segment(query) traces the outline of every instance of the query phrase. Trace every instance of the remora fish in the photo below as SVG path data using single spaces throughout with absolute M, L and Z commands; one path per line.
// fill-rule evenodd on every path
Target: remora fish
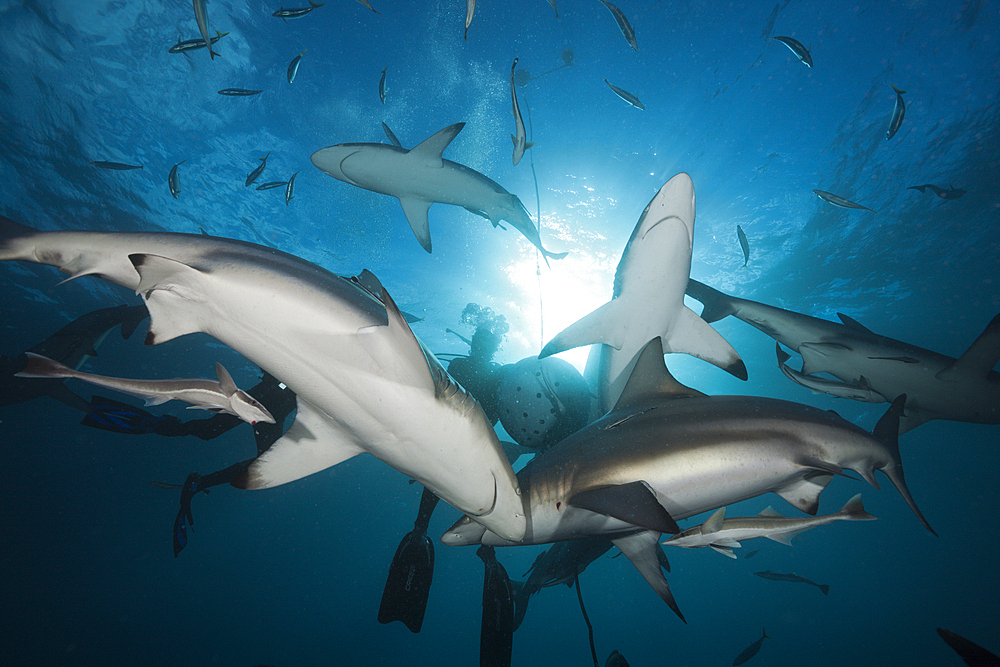
M 916 189 L 923 193 L 929 188 L 935 195 L 944 200 L 951 200 L 959 198 L 965 194 L 965 190 L 951 186 L 947 189 L 944 189 L 932 184 L 924 184 L 926 185 L 911 186 L 906 189 Z
M 297 412 L 293 426 L 234 482 L 242 488 L 265 488 L 295 481 L 366 451 L 428 488 L 445 501 L 515 541 L 524 537 L 525 517 L 516 479 L 493 429 L 473 398 L 445 372 L 437 359 L 423 348 L 384 289 L 370 272 L 350 281 L 294 256 L 254 244 L 211 236 L 169 233 L 36 232 L 0 216 L 0 261 L 21 260 L 54 265 L 73 277 L 94 274 L 141 293 L 153 319 L 147 341 L 156 344 L 188 333 L 203 332 L 215 337 L 284 383 L 297 395 Z
M 294 194 L 294 184 L 296 176 L 299 172 L 297 171 L 292 175 L 287 183 L 285 193 L 285 198 L 286 206 L 290 204 L 290 202 L 293 198 Z
M 297 74 L 301 60 L 306 50 L 299 53 L 289 64 L 287 72 L 287 79 L 289 83 L 293 82 Z
M 378 93 L 382 104 L 385 104 L 387 88 L 386 87 L 386 78 L 387 66 L 381 71 L 381 76 L 378 87 Z
M 205 40 L 200 38 L 191 40 L 186 40 L 182 41 L 178 37 L 178 42 L 167 50 L 170 53 L 186 53 L 187 51 L 205 48 Z M 230 33 L 217 31 L 217 36 L 210 39 L 211 44 L 215 44 L 224 36 Z
M 762 637 L 751 644 L 745 649 L 734 659 L 733 666 L 735 667 L 746 662 L 758 653 L 765 638 L 770 638 L 766 633 L 766 629 L 762 629 Z
M 746 268 L 749 260 L 749 255 L 750 253 L 748 240 L 745 233 L 740 225 L 737 225 L 737 233 L 739 242 L 745 258 L 743 268 Z
M 791 37 L 783 36 L 775 36 L 774 39 L 784 44 L 793 52 L 800 62 L 804 63 L 808 67 L 813 68 L 813 62 L 810 54 L 806 47 L 797 40 Z
M 848 200 L 842 197 L 832 193 L 816 189 L 812 191 L 820 198 L 833 205 L 844 208 L 865 210 L 873 213 L 877 212 L 867 207 Z
M 513 165 L 516 166 L 522 158 L 525 150 L 532 148 L 535 144 L 532 142 L 527 142 L 525 128 L 519 107 L 514 80 L 514 71 L 519 59 L 515 58 L 511 67 L 510 84 L 512 103 L 512 112 L 515 119 L 515 134 L 510 135 L 514 145 L 513 154 Z
M 215 366 L 219 381 L 197 379 L 139 380 L 101 376 L 75 370 L 44 356 L 27 352 L 28 363 L 17 377 L 55 378 L 74 378 L 102 387 L 144 398 L 147 405 L 158 405 L 175 399 L 192 404 L 190 408 L 197 408 L 234 415 L 251 424 L 259 422 L 274 423 L 273 417 L 258 401 L 236 386 L 226 369 L 217 362 Z
M 183 160 L 172 167 L 168 175 L 168 187 L 171 194 L 176 200 L 179 197 L 180 191 L 178 167 L 187 160 Z
M 651 200 L 640 217 L 624 250 L 616 271 L 612 300 L 555 335 L 540 352 L 540 358 L 588 344 L 597 344 L 592 350 L 588 367 L 596 372 L 598 404 L 601 415 L 614 407 L 632 373 L 638 355 L 651 340 L 660 337 L 665 351 L 689 354 L 707 361 L 744 380 L 748 375 L 743 361 L 723 337 L 684 304 L 684 293 L 690 273 L 695 217 L 695 193 L 690 176 L 683 172 L 669 180 Z
M 254 90 L 238 88 L 227 88 L 218 91 L 218 94 L 229 96 L 251 96 L 259 94 L 263 92 L 263 90 Z
M 546 543 L 604 534 L 626 555 L 661 598 L 683 619 L 660 568 L 656 547 L 660 533 L 679 533 L 675 521 L 773 491 L 801 510 L 815 515 L 820 494 L 833 477 L 850 468 L 875 487 L 874 471 L 880 470 L 887 475 L 919 520 L 930 530 L 905 484 L 896 434 L 905 396 L 896 400 L 870 434 L 832 413 L 809 406 L 775 399 L 741 396 L 705 396 L 677 382 L 665 368 L 658 338 L 645 348 L 615 410 L 532 459 L 517 475 L 523 494 L 528 526 L 522 541 L 506 541 L 465 517 L 454 524 L 441 539 L 448 545 L 484 544 L 510 546 Z
M 209 36 L 207 11 L 205 0 L 193 0 L 193 7 L 196 21 L 204 44 L 208 49 L 212 60 L 219 54 L 215 53 L 211 48 L 212 41 Z
M 663 542 L 664 545 L 688 548 L 710 547 L 714 550 L 731 558 L 737 558 L 732 549 L 740 547 L 740 541 L 763 537 L 788 545 L 795 536 L 807 530 L 839 520 L 873 520 L 877 519 L 864 510 L 861 494 L 857 494 L 849 500 L 839 512 L 830 515 L 807 518 L 785 517 L 769 506 L 755 517 L 740 517 L 725 519 L 725 507 L 718 509 L 704 524 L 687 529 Z
M 549 3 L 552 7 L 554 9 L 556 18 L 558 18 L 558 10 L 556 0 L 548 0 Z
M 465 21 L 465 26 L 464 39 L 467 40 L 467 36 L 468 30 L 472 22 L 474 15 L 476 7 L 476 0 L 467 0 L 467 13 Z
M 381 13 L 376 10 L 375 10 L 368 0 L 358 0 L 360 3 L 372 11 L 377 14 Z
M 605 0 L 599 0 L 611 13 L 617 23 L 620 30 L 623 36 L 631 47 L 638 53 L 637 41 L 634 30 L 623 12 L 615 5 Z
M 96 356 L 98 348 L 112 329 L 119 326 L 122 339 L 128 339 L 148 313 L 144 305 L 111 307 L 96 310 L 76 318 L 45 339 L 28 349 L 29 352 L 53 358 L 74 369 L 79 369 L 89 357 Z M 44 396 L 49 396 L 69 406 L 86 412 L 90 410 L 89 403 L 66 387 L 62 381 L 38 379 L 15 379 L 15 373 L 23 367 L 24 357 L 19 355 L 10 359 L 0 356 L 0 405 L 13 405 Z
M 269 155 L 269 150 L 264 158 L 260 158 L 261 164 L 256 167 L 246 176 L 245 187 L 247 187 L 254 182 L 262 173 L 266 166 L 266 161 Z
M 889 126 L 886 135 L 887 140 L 891 139 L 898 131 L 904 119 L 906 108 L 905 102 L 902 96 L 906 91 L 898 89 L 895 85 L 891 85 L 896 94 L 896 99 Z
M 520 200 L 486 176 L 463 165 L 442 158 L 442 152 L 466 124 L 459 123 L 445 128 L 409 151 L 399 147 L 370 143 L 354 143 L 340 144 L 319 150 L 310 158 L 317 168 L 334 178 L 367 190 L 397 197 L 412 229 L 422 247 L 428 252 L 432 250 L 427 213 L 432 203 L 441 203 L 460 206 L 487 219 L 496 227 L 501 220 L 507 220 L 531 242 L 546 258 L 560 259 L 568 253 L 551 253 L 542 246 L 539 233 Z
M 937 628 L 937 633 L 964 662 L 971 667 L 1000 667 L 1000 657 L 975 643 L 951 631 L 941 628 Z
M 776 352 L 778 360 L 779 368 L 787 378 L 817 393 L 826 393 L 838 397 L 873 403 L 889 402 L 886 397 L 872 389 L 870 382 L 862 375 L 857 382 L 842 382 L 815 375 L 807 375 L 788 367 L 786 363 L 791 356 L 780 348 L 780 343 L 776 342 Z
M 256 187 L 256 190 L 267 190 L 287 186 L 289 181 L 285 181 L 283 182 L 268 182 Z
M 645 107 L 637 97 L 631 93 L 611 83 L 605 78 L 604 82 L 610 87 L 612 91 L 622 99 L 631 105 L 641 110 L 645 110 Z
M 385 122 L 382 122 L 382 127 L 387 137 L 392 145 L 396 147 L 401 149 L 403 148 L 401 143 L 391 129 L 387 125 Z
M 143 165 L 132 165 L 118 162 L 108 161 L 90 161 L 89 164 L 101 168 L 111 170 L 117 170 L 121 171 L 126 170 L 143 169 Z
M 309 0 L 310 7 L 286 9 L 282 7 L 271 15 L 280 18 L 283 20 L 290 18 L 299 18 L 319 7 L 323 6 L 323 3 L 317 3 L 312 0 Z
M 1000 374 L 993 370 L 1000 357 L 1000 315 L 996 316 L 960 358 L 956 359 L 874 333 L 846 315 L 839 314 L 840 324 L 725 294 L 692 279 L 688 284 L 687 294 L 706 305 L 701 316 L 708 323 L 732 315 L 757 328 L 786 347 L 798 352 L 803 358 L 802 374 L 827 373 L 854 386 L 863 398 L 870 391 L 889 399 L 906 393 L 907 397 L 905 414 L 901 421 L 900 432 L 904 433 L 927 421 L 939 419 L 977 423 L 1000 424 Z M 823 390 L 823 384 L 812 383 L 809 388 Z M 830 392 L 841 397 L 846 393 Z M 867 385 L 860 383 L 863 376 Z
M 782 581 L 794 583 L 802 583 L 816 586 L 824 595 L 828 595 L 829 589 L 829 585 L 822 585 L 800 576 L 793 573 L 789 574 L 777 573 L 768 570 L 761 572 L 754 572 L 755 575 L 768 580 L 777 581 Z

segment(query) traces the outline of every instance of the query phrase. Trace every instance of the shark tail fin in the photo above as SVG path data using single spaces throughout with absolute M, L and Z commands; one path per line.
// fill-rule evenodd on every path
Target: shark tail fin
M 937 534 L 930 525 L 916 504 L 906 484 L 898 444 L 898 438 L 899 426 L 906 400 L 906 395 L 902 394 L 894 400 L 889 408 L 873 429 L 873 436 L 878 440 L 888 449 L 893 461 L 881 469 L 886 475 L 926 529 L 936 536 Z
M 830 587 L 829 585 L 824 584 L 822 585 L 818 585 L 818 586 L 822 593 L 826 596 L 828 596 L 829 591 Z
M 693 279 L 689 279 L 686 294 L 705 305 L 700 317 L 707 323 L 715 322 L 735 313 L 735 309 L 730 301 L 730 297 L 719 291 Z

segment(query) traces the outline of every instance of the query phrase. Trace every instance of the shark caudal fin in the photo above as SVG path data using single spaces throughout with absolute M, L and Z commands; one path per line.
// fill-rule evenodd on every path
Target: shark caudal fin
M 700 318 L 707 323 L 715 322 L 735 313 L 735 309 L 729 296 L 694 279 L 689 279 L 686 294 L 704 305 Z
M 906 395 L 902 394 L 894 400 L 889 408 L 875 426 L 872 435 L 887 448 L 893 461 L 881 468 L 925 528 L 933 534 L 937 535 L 917 506 L 906 484 L 898 444 L 898 438 L 900 419 L 903 413 L 906 399 Z

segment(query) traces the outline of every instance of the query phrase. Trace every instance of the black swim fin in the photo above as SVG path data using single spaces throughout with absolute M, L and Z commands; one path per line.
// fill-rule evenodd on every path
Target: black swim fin
M 103 430 L 127 434 L 143 434 L 154 433 L 158 424 L 163 418 L 131 405 L 100 396 L 95 395 L 91 398 L 89 411 L 80 424 Z
M 434 558 L 433 544 L 426 532 L 430 517 L 438 500 L 436 496 L 425 489 L 422 498 L 414 530 L 403 537 L 397 549 L 388 574 L 378 614 L 378 622 L 384 624 L 400 620 L 412 633 L 420 633 L 433 576 Z
M 512 588 L 507 572 L 495 557 L 494 547 L 483 545 L 475 552 L 483 560 L 485 567 L 484 583 L 483 587 L 480 658 L 480 667 L 510 667 L 511 663 L 515 613 L 515 606 Z

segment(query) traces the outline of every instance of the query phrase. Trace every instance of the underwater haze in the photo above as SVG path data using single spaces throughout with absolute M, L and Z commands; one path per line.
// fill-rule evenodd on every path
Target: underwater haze
M 503 315 L 510 327 L 495 360 L 507 364 L 536 354 L 555 334 L 611 299 L 616 267 L 642 211 L 665 182 L 682 171 L 692 176 L 697 203 L 690 277 L 731 295 L 834 321 L 844 313 L 876 333 L 958 359 L 1000 311 L 1000 4 L 994 0 L 860 2 L 615 0 L 634 29 L 638 50 L 628 44 L 609 9 L 596 0 L 558 0 L 558 15 L 546 0 L 480 1 L 466 33 L 466 3 L 398 0 L 331 0 L 296 19 L 275 17 L 283 2 L 214 0 L 205 6 L 214 59 L 205 48 L 169 54 L 172 45 L 201 37 L 192 3 L 184 1 L 8 0 L 0 5 L 0 214 L 37 229 L 204 233 L 274 247 L 345 276 L 374 272 L 402 310 L 422 319 L 411 327 L 430 352 L 466 356 L 474 329 L 461 320 L 469 302 Z M 195 497 L 188 545 L 175 559 L 170 543 L 179 492 L 149 482 L 181 483 L 192 469 L 207 474 L 256 455 L 251 427 L 242 423 L 216 439 L 141 437 L 85 428 L 79 411 L 47 396 L 0 406 L 0 440 L 4 454 L 3 665 L 407 665 L 474 665 L 479 660 L 483 565 L 472 547 L 447 547 L 436 540 L 462 515 L 442 502 L 429 525 L 437 560 L 422 631 L 375 620 L 390 561 L 417 513 L 421 487 L 373 457 L 361 456 L 289 484 L 251 493 L 223 485 Z M 789 547 L 766 539 L 744 542 L 734 561 L 707 549 L 668 549 L 670 586 L 688 624 L 681 622 L 615 548 L 579 576 L 601 663 L 616 649 L 635 667 L 728 665 L 766 630 L 768 636 L 750 665 L 957 665 L 963 663 L 934 632 L 942 626 L 1000 653 L 998 425 L 935 420 L 899 436 L 907 484 L 937 536 L 926 531 L 884 475 L 877 490 L 854 475 L 834 478 L 821 499 L 820 514 L 834 513 L 859 491 L 876 522 L 840 522 L 805 533 Z M 461 121 L 466 124 L 443 156 L 485 175 L 521 200 L 548 251 L 569 255 L 547 261 L 509 220 L 496 224 L 460 206 L 432 205 L 429 214 L 432 254 L 417 241 L 398 200 L 330 177 L 310 162 L 313 152 L 341 143 L 387 143 L 384 122 L 407 149 Z M 0 268 L 0 354 L 12 358 L 95 308 L 143 303 L 133 292 L 88 276 L 69 281 L 50 267 L 2 261 Z M 679 381 L 706 393 L 777 397 L 834 411 L 869 432 L 888 406 L 815 393 L 788 380 L 777 367 L 773 339 L 732 316 L 713 323 L 748 366 L 746 383 L 691 355 L 668 354 L 665 362 Z M 258 367 L 204 333 L 144 347 L 145 323 L 127 341 L 113 330 L 83 369 L 103 375 L 138 378 L 210 378 L 218 360 L 244 389 L 258 382 Z M 576 591 L 559 585 L 535 595 L 513 642 L 513 665 L 593 665 Z M 511 64 L 517 58 L 516 92 L 531 148 L 512 164 Z M 496 549 L 510 577 L 521 580 L 544 545 Z M 786 516 L 805 516 L 772 493 L 727 508 L 727 516 L 751 516 L 770 505 Z M 830 591 L 753 576 L 768 568 L 828 585 Z M 186 419 L 204 416 L 174 402 L 145 409 Z M 71 380 L 66 385 L 86 398 L 99 391 L 140 407 L 142 402 Z M 809 50 L 811 68 L 775 37 L 791 37 Z M 817 197 L 816 189 L 867 207 L 846 209 Z M 889 132 L 898 94 L 907 106 L 898 132 Z M 559 355 L 584 371 L 586 347 Z M 293 188 L 255 189 L 296 175 Z M 643 110 L 622 99 L 608 83 L 641 100 Z M 179 192 L 172 197 L 167 176 L 177 164 Z M 265 169 L 251 186 L 244 183 L 266 155 Z M 218 94 L 232 88 L 263 91 L 252 95 Z M 292 83 L 288 66 L 301 55 Z

